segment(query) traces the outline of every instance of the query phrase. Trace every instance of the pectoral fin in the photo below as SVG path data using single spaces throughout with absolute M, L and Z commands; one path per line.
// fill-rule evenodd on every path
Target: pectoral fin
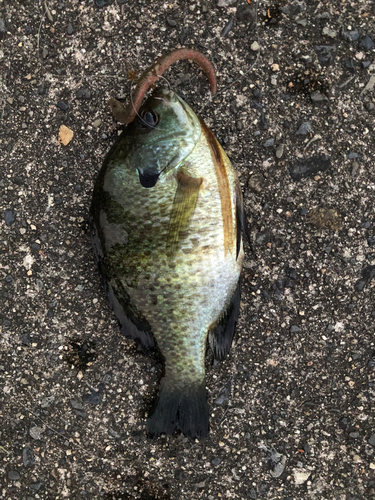
M 177 176 L 178 185 L 174 199 L 170 221 L 167 243 L 167 249 L 168 255 L 172 258 L 176 251 L 183 234 L 186 229 L 195 209 L 198 198 L 199 191 L 203 180 L 202 178 L 194 178 L 187 175 L 180 171 Z

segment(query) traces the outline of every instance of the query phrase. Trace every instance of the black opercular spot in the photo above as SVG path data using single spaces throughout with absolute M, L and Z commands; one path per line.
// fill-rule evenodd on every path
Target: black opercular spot
M 140 182 L 143 187 L 149 188 L 155 186 L 159 177 L 160 173 L 152 173 L 137 171 L 139 172 L 139 176 Z

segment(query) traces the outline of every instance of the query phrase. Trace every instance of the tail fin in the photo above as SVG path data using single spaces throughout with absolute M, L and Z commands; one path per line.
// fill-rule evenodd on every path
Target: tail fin
M 148 419 L 146 425 L 148 437 L 155 438 L 163 434 L 170 435 L 176 430 L 180 430 L 185 435 L 191 438 L 196 438 L 200 440 L 206 438 L 209 432 L 209 418 L 208 407 L 205 388 L 203 383 L 199 385 L 187 385 L 183 386 L 178 389 L 172 385 L 164 378 L 161 382 L 159 393 L 156 399 L 152 413 Z

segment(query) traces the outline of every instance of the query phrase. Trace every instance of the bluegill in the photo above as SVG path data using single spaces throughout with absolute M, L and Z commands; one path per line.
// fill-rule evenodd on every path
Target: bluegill
M 205 356 L 208 338 L 215 359 L 224 359 L 230 348 L 239 312 L 240 293 L 239 280 L 243 256 L 242 231 L 246 226 L 239 181 L 227 156 L 208 127 L 175 92 L 158 88 L 139 110 L 138 115 L 125 129 L 107 156 L 95 184 L 91 209 L 93 224 L 93 242 L 95 255 L 104 280 L 107 295 L 124 334 L 134 339 L 147 351 L 158 348 L 164 361 L 164 374 L 152 412 L 147 421 L 147 432 L 150 438 L 180 430 L 189 437 L 202 439 L 209 433 L 209 417 L 205 385 Z

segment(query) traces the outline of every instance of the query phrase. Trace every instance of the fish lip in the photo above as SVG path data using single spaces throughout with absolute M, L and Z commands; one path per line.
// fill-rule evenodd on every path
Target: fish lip
M 169 100 L 171 100 L 176 96 L 178 97 L 176 93 L 173 91 L 169 89 L 162 87 L 157 87 L 152 94 L 152 97 L 155 98 L 165 98 Z

